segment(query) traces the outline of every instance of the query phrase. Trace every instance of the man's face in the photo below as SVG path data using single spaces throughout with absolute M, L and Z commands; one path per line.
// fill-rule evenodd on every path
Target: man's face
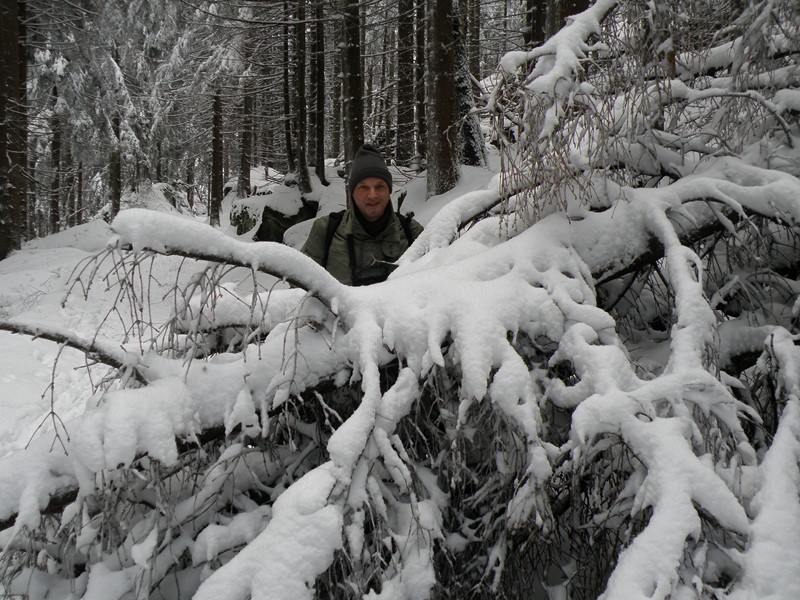
M 368 222 L 375 222 L 381 218 L 390 200 L 390 192 L 389 187 L 386 181 L 378 177 L 368 177 L 358 182 L 355 187 L 352 194 L 355 205 Z

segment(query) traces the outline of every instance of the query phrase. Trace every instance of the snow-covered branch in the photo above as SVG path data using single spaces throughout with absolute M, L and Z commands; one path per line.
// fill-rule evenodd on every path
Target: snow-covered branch
M 147 382 L 147 372 L 140 363 L 136 353 L 128 352 L 120 345 L 116 345 L 110 342 L 92 337 L 81 336 L 72 331 L 47 326 L 40 324 L 28 324 L 16 322 L 0 321 L 0 330 L 47 340 L 76 349 L 85 353 L 88 359 L 102 363 L 122 371 L 131 371 L 133 377 L 142 384 Z
M 175 216 L 162 214 L 142 209 L 132 209 L 120 213 L 112 224 L 112 228 L 119 236 L 120 246 L 129 246 L 135 251 L 147 251 L 226 263 L 268 273 L 315 294 L 330 307 L 335 306 L 336 298 L 345 294 L 345 288 L 326 271 L 311 259 L 293 249 L 281 244 L 271 242 L 247 243 L 235 240 L 221 232 L 201 223 Z

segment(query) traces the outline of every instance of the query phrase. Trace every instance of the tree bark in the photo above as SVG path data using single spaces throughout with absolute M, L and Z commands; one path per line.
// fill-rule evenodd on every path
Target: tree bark
M 342 97 L 344 158 L 348 169 L 357 149 L 363 142 L 364 138 L 362 74 L 361 65 L 360 16 L 358 0 L 343 0 L 343 19 L 344 37 L 342 55 Z
M 29 232 L 32 221 L 28 208 L 28 194 L 30 189 L 28 163 L 29 158 L 28 145 L 28 95 L 27 91 L 28 75 L 27 7 L 26 0 L 17 0 L 18 18 L 18 94 L 16 103 L 12 105 L 14 143 L 10 153 L 10 158 L 12 165 L 10 175 L 14 193 L 16 198 L 13 211 L 12 220 L 15 225 L 16 247 L 24 240 L 29 238 Z
M 66 227 L 74 227 L 76 224 L 76 206 L 75 171 L 71 154 L 70 145 L 66 144 L 64 150 L 64 158 L 63 162 L 64 168 L 64 179 L 63 179 L 65 199 L 65 223 Z
M 385 138 L 386 148 L 383 154 L 390 156 L 394 154 L 392 146 L 396 142 L 392 133 L 392 121 L 394 101 L 395 77 L 395 63 L 392 54 L 389 50 L 394 48 L 396 44 L 394 28 L 387 28 L 388 42 L 384 47 L 386 48 L 383 59 L 385 73 L 382 73 L 382 88 L 384 91 L 382 117 L 383 115 L 383 129 L 385 133 Z
M 297 164 L 297 183 L 301 194 L 309 194 L 312 190 L 308 168 L 307 149 L 307 113 L 306 80 L 306 20 L 305 0 L 298 0 L 297 21 L 295 29 L 296 43 L 295 93 L 294 95 L 295 105 L 297 152 L 296 160 Z
M 188 157 L 186 164 L 186 175 L 187 197 L 187 202 L 190 208 L 194 208 L 195 180 L 195 159 L 192 157 Z
M 220 212 L 223 196 L 223 151 L 222 128 L 222 100 L 220 90 L 216 90 L 213 98 L 212 109 L 212 151 L 211 184 L 209 208 L 208 212 L 209 216 L 209 221 L 212 226 L 220 226 Z
M 427 96 L 425 72 L 426 64 L 426 51 L 425 0 L 415 0 L 415 47 L 416 45 L 414 68 L 414 90 L 416 125 L 416 153 L 417 169 L 421 171 L 425 168 L 427 156 L 427 143 L 426 100 Z
M 85 211 L 83 192 L 83 163 L 79 162 L 77 166 L 75 200 L 75 224 L 79 225 L 85 222 L 84 210 Z
M 549 2 L 542 2 L 534 0 L 526 0 L 525 23 L 523 30 L 523 43 L 526 48 L 534 47 L 542 44 L 547 38 L 547 15 Z
M 19 224 L 21 200 L 19 196 L 20 190 L 15 187 L 13 172 L 15 165 L 13 153 L 19 150 L 19 138 L 16 134 L 14 112 L 20 103 L 19 50 L 20 46 L 19 35 L 19 17 L 17 4 L 15 0 L 3 3 L 0 9 L 0 23 L 3 33 L 0 43 L 0 125 L 0 201 L 0 260 L 9 255 L 19 244 Z
M 331 100 L 332 108 L 330 134 L 330 140 L 331 144 L 330 151 L 332 156 L 338 159 L 342 152 L 342 80 L 341 82 L 342 74 L 341 70 L 342 64 L 342 59 L 341 46 L 343 38 L 343 28 L 341 22 L 337 20 L 334 34 L 335 46 L 332 59 L 334 71 L 332 85 Z
M 466 32 L 465 30 L 468 61 L 468 70 L 478 80 L 482 80 L 480 34 L 481 36 L 481 4 L 480 0 L 466 0 L 467 4 L 466 17 Z
M 253 144 L 253 121 L 254 97 L 249 84 L 245 81 L 244 86 L 243 108 L 242 115 L 242 130 L 241 134 L 239 175 L 237 189 L 237 197 L 242 198 L 250 196 L 251 180 L 250 176 L 251 166 L 251 159 Z
M 156 143 L 156 161 L 155 182 L 163 182 L 162 161 L 162 143 L 160 139 Z
M 291 108 L 292 106 L 292 97 L 290 83 L 290 73 L 291 69 L 290 54 L 290 29 L 289 25 L 290 15 L 288 0 L 284 0 L 284 9 L 285 21 L 283 29 L 283 62 L 284 66 L 283 73 L 283 110 L 285 147 L 288 172 L 294 172 L 296 167 L 294 153 L 293 142 Z
M 397 56 L 398 87 L 397 102 L 397 125 L 395 156 L 397 163 L 403 166 L 408 166 L 413 158 L 414 148 L 414 95 L 408 92 L 414 89 L 414 0 L 399 0 L 398 11 L 398 33 Z
M 326 156 L 325 147 L 325 91 L 326 87 L 325 66 L 325 51 L 324 7 L 323 0 L 315 0 L 314 5 L 315 11 L 314 34 L 314 61 L 315 99 L 314 128 L 316 136 L 315 143 L 314 165 L 316 174 L 320 182 L 324 185 L 328 185 L 325 173 L 325 160 Z
M 120 209 L 122 184 L 121 177 L 121 150 L 120 146 L 121 128 L 121 120 L 119 114 L 115 113 L 112 119 L 112 146 L 109 164 L 110 215 L 109 216 L 111 221 L 118 214 Z
M 460 4 L 461 16 L 453 18 L 453 46 L 455 55 L 454 90 L 456 99 L 457 121 L 460 126 L 460 162 L 466 165 L 482 167 L 486 165 L 485 143 L 478 118 L 475 112 L 475 104 L 473 96 L 473 86 L 469 71 L 468 56 L 465 37 L 460 27 L 468 22 L 465 4 Z
M 58 89 L 54 85 L 52 94 L 53 100 L 53 113 L 50 121 L 51 131 L 51 166 L 52 174 L 50 195 L 49 202 L 49 234 L 59 232 L 60 218 L 61 169 L 61 142 L 62 144 L 61 120 L 58 111 Z
M 458 149 L 459 134 L 455 121 L 455 88 L 453 75 L 455 68 L 453 29 L 453 7 L 452 0 L 428 0 L 427 7 L 428 26 L 427 31 L 427 85 L 428 101 L 426 105 L 428 131 L 427 166 L 427 197 L 441 194 L 455 187 L 460 175 Z

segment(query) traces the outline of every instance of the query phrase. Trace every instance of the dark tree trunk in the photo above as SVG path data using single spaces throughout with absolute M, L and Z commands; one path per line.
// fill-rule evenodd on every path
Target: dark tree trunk
M 65 206 L 65 222 L 67 227 L 74 227 L 76 224 L 76 207 L 75 170 L 73 166 L 72 158 L 69 144 L 66 144 L 64 150 L 64 158 L 63 162 L 64 168 L 64 189 L 66 201 Z
M 290 29 L 289 25 L 290 15 L 288 4 L 288 0 L 284 0 L 284 7 L 285 23 L 283 29 L 283 61 L 284 65 L 283 76 L 283 92 L 284 122 L 285 147 L 288 172 L 293 172 L 296 168 L 293 145 L 292 122 L 293 120 L 291 116 L 292 98 L 290 83 L 290 72 L 291 68 L 290 55 Z
M 330 151 L 332 156 L 338 158 L 342 152 L 342 90 L 341 74 L 342 58 L 341 47 L 343 43 L 343 31 L 342 20 L 336 21 L 334 37 L 333 63 L 334 75 L 332 79 L 332 100 L 331 131 L 330 138 L 331 146 Z
M 192 157 L 188 157 L 186 164 L 186 175 L 187 197 L 187 202 L 190 208 L 194 208 L 195 180 L 195 159 Z
M 20 23 L 17 4 L 15 0 L 4 1 L 0 9 L 0 23 L 3 32 L 0 41 L 0 259 L 4 258 L 19 246 L 21 204 L 20 189 L 14 185 L 15 156 L 20 150 L 20 138 L 17 131 L 18 121 L 14 114 L 21 105 L 19 55 L 20 48 L 19 29 Z
M 249 85 L 245 83 L 245 91 L 243 100 L 242 123 L 242 130 L 241 135 L 239 175 L 237 189 L 237 196 L 243 198 L 250 195 L 251 181 L 250 175 L 251 169 L 251 160 L 253 141 L 253 121 L 254 99 L 252 92 L 248 89 Z
M 466 165 L 482 167 L 486 165 L 485 142 L 480 126 L 480 122 L 474 111 L 475 105 L 472 93 L 473 87 L 469 71 L 467 50 L 465 37 L 461 29 L 462 24 L 468 23 L 467 15 L 462 13 L 461 18 L 453 17 L 453 44 L 455 56 L 455 68 L 454 79 L 457 115 L 457 123 L 460 123 L 460 162 Z M 462 4 L 461 9 L 467 8 Z
M 296 128 L 297 152 L 297 183 L 301 194 L 307 194 L 312 191 L 307 158 L 307 125 L 306 70 L 306 25 L 305 21 L 306 15 L 305 4 L 306 0 L 298 0 L 297 21 L 295 29 L 296 39 L 296 61 L 295 86 L 295 113 L 297 121 Z
M 209 216 L 209 221 L 212 226 L 220 226 L 220 212 L 223 196 L 223 160 L 222 119 L 222 102 L 221 93 L 218 89 L 213 97 L 212 118 L 212 151 L 211 184 L 209 208 L 208 212 Z
M 10 153 L 10 159 L 12 163 L 11 180 L 16 199 L 12 219 L 15 224 L 17 248 L 23 240 L 30 238 L 28 233 L 32 228 L 32 219 L 27 207 L 27 201 L 30 189 L 28 163 L 28 112 L 27 89 L 28 78 L 27 7 L 26 0 L 17 0 L 18 16 L 18 72 L 19 78 L 18 97 L 12 113 L 15 125 L 13 129 L 15 142 Z
M 386 147 L 384 154 L 391 157 L 394 153 L 393 143 L 397 142 L 393 138 L 392 128 L 393 124 L 392 120 L 394 100 L 395 76 L 395 64 L 392 54 L 388 51 L 384 53 L 383 61 L 381 89 L 383 90 L 383 98 L 382 109 L 383 123 L 382 128 L 385 133 L 385 141 Z M 387 35 L 388 39 L 384 47 L 392 50 L 395 46 L 395 30 L 392 28 L 387 28 Z
M 558 29 L 562 28 L 566 23 L 566 19 L 571 16 L 582 12 L 588 9 L 591 3 L 591 0 L 558 0 L 556 4 L 558 12 L 558 21 L 556 24 Z
M 162 178 L 163 174 L 162 169 L 162 145 L 161 140 L 158 140 L 156 144 L 156 165 L 155 182 L 162 182 Z
M 526 0 L 525 24 L 523 28 L 523 42 L 526 48 L 534 47 L 542 44 L 547 39 L 547 15 L 549 2 L 544 2 L 533 0 Z
M 414 97 L 409 91 L 414 89 L 414 0 L 399 0 L 398 11 L 398 45 L 397 56 L 398 88 L 397 101 L 396 146 L 395 155 L 398 165 L 408 166 L 413 158 L 414 150 Z
M 426 67 L 426 41 L 425 0 L 415 0 L 415 43 L 416 47 L 414 71 L 414 92 L 416 111 L 416 143 L 417 169 L 424 170 L 427 158 L 427 141 L 426 100 L 427 96 L 425 71 Z
M 122 184 L 121 177 L 121 157 L 120 138 L 121 120 L 119 115 L 115 114 L 112 120 L 112 146 L 109 165 L 110 214 L 112 220 L 118 213 L 120 209 Z
M 83 163 L 79 162 L 77 166 L 75 200 L 75 224 L 79 225 L 85 222 L 84 212 L 85 210 L 83 194 Z
M 314 164 L 317 177 L 323 185 L 328 185 L 325 173 L 325 160 L 326 156 L 325 147 L 325 84 L 326 80 L 325 73 L 325 52 L 324 6 L 322 0 L 315 0 L 314 45 L 314 67 L 313 71 L 315 83 L 315 109 L 314 113 L 315 131 L 315 159 Z
M 344 38 L 342 54 L 342 91 L 344 159 L 348 169 L 357 149 L 364 142 L 363 103 L 360 33 L 360 13 L 358 0 L 343 0 Z
M 59 232 L 60 218 L 60 203 L 62 166 L 61 163 L 61 146 L 62 140 L 61 121 L 58 111 L 58 90 L 54 85 L 52 94 L 53 100 L 53 114 L 51 118 L 51 163 L 52 175 L 49 205 L 49 234 Z
M 428 0 L 426 13 L 428 19 L 427 38 L 427 91 L 429 100 L 426 105 L 427 111 L 428 140 L 427 157 L 427 197 L 439 195 L 453 188 L 460 177 L 458 149 L 459 136 L 458 129 L 455 125 L 455 87 L 454 82 L 455 60 L 453 38 L 453 7 L 452 0 Z
M 467 0 L 466 21 L 466 39 L 468 67 L 469 72 L 478 80 L 482 79 L 480 41 L 481 26 L 481 4 L 480 0 Z
M 557 5 L 560 0 L 547 0 L 546 4 L 545 25 L 545 39 L 547 39 L 556 33 L 560 29 L 559 20 L 559 11 Z

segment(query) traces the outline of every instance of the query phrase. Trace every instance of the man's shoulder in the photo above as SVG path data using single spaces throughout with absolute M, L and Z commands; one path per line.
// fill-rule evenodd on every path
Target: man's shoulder
M 327 232 L 329 225 L 338 225 L 342 221 L 345 211 L 337 211 L 317 217 L 312 224 L 311 233 L 317 235 L 324 234 Z
M 302 252 L 310 256 L 319 262 L 322 261 L 325 254 L 326 243 L 326 239 L 328 235 L 328 230 L 331 217 L 330 213 L 316 218 L 313 222 L 307 238 L 301 249 Z

